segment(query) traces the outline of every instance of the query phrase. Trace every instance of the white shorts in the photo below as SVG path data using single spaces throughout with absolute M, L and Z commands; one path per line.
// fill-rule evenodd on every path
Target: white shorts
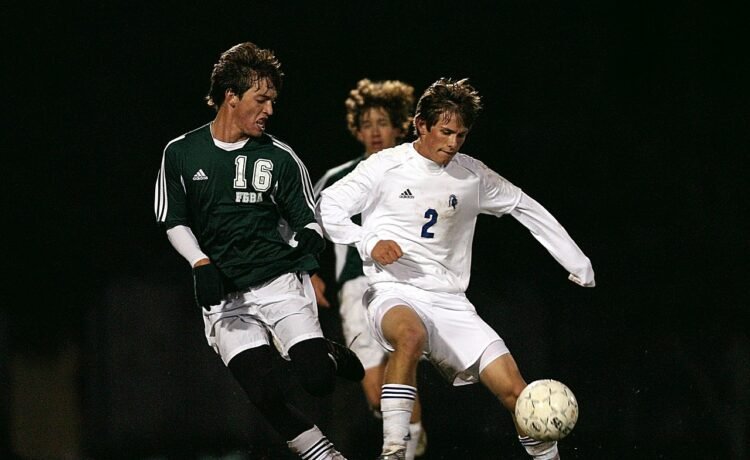
M 242 351 L 264 345 L 269 345 L 272 340 L 283 358 L 289 360 L 288 351 L 294 345 L 304 340 L 324 336 L 319 322 L 314 291 L 309 275 L 289 273 L 282 275 L 263 284 L 240 291 L 228 294 L 220 304 L 212 307 L 210 312 L 204 311 L 205 334 L 209 345 L 219 354 L 225 364 Z
M 383 363 L 386 357 L 386 351 L 372 335 L 368 321 L 367 310 L 363 302 L 363 296 L 368 288 L 368 281 L 364 275 L 345 282 L 339 292 L 340 314 L 342 321 L 342 330 L 347 344 L 356 354 L 362 363 L 365 369 L 373 368 Z
M 510 351 L 499 336 L 477 313 L 475 308 L 464 294 L 432 292 L 401 283 L 388 283 L 384 282 L 375 284 L 366 292 L 364 300 L 368 307 L 368 313 L 376 340 L 391 352 L 393 348 L 382 335 L 381 324 L 382 318 L 389 309 L 398 305 L 405 305 L 413 309 L 419 316 L 424 324 L 428 334 L 425 355 L 450 383 L 456 386 L 479 382 L 479 363 L 483 353 L 494 341 L 493 352 L 500 356 Z

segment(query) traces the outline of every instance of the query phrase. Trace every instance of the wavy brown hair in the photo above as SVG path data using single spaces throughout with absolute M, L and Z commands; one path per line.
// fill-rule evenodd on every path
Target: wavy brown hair
M 366 78 L 358 82 L 356 88 L 351 90 L 345 102 L 347 126 L 352 135 L 356 136 L 360 126 L 362 114 L 372 108 L 383 108 L 388 114 L 393 126 L 401 129 L 405 136 L 408 132 L 412 119 L 412 112 L 415 98 L 413 86 L 398 80 L 390 80 L 372 81 Z

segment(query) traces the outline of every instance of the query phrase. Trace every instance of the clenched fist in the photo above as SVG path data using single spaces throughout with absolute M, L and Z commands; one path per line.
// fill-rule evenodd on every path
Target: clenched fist
M 403 253 L 399 245 L 393 240 L 381 240 L 376 243 L 371 252 L 371 258 L 381 265 L 387 265 L 392 263 L 399 259 L 403 254 Z

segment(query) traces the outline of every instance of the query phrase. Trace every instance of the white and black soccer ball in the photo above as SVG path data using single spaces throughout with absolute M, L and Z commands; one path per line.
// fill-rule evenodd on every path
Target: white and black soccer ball
M 555 441 L 566 437 L 574 428 L 578 419 L 579 410 L 576 398 L 572 391 L 564 384 L 556 380 L 548 379 L 532 381 L 521 393 L 516 401 L 515 414 L 516 422 L 529 437 L 542 441 Z

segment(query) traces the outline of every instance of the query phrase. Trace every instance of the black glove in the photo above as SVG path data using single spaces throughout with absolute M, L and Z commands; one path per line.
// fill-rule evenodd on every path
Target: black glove
M 304 228 L 296 234 L 294 238 L 298 242 L 297 249 L 306 253 L 317 255 L 325 249 L 325 239 L 319 235 L 317 231 L 309 228 Z
M 220 303 L 224 295 L 223 289 L 223 285 L 220 273 L 214 264 L 207 264 L 193 268 L 195 298 L 198 305 L 208 311 L 212 305 L 216 305 Z

